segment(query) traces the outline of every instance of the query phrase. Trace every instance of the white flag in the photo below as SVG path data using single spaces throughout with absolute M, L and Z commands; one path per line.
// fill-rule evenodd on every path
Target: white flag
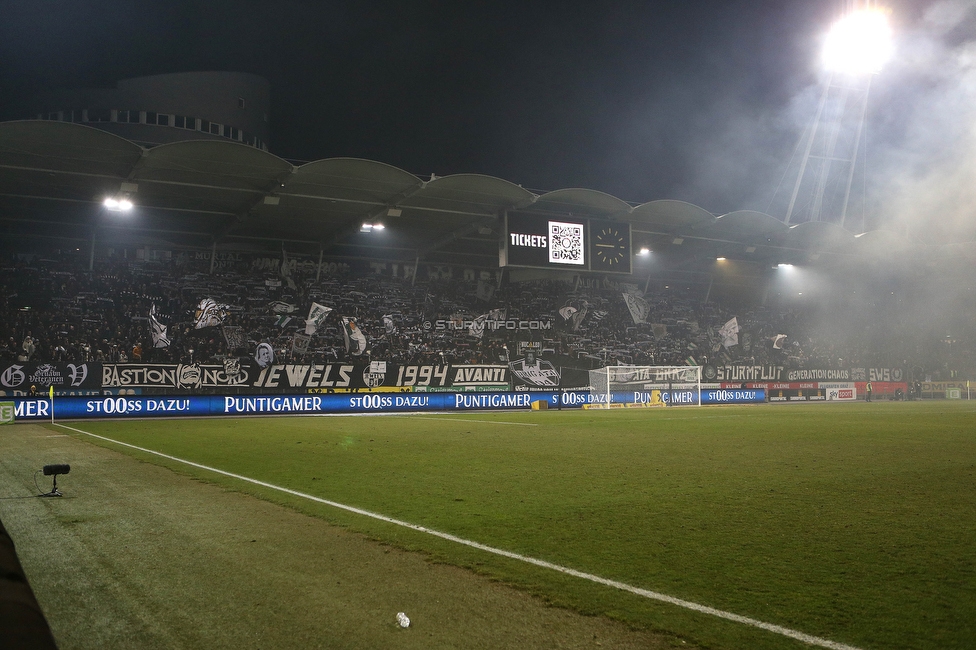
M 772 347 L 775 349 L 781 350 L 788 336 L 784 334 L 776 334 L 772 339 Z
M 732 346 L 738 344 L 738 333 L 740 329 L 737 322 L 737 318 L 735 316 L 719 329 L 719 334 L 722 339 L 722 345 L 727 348 Z
M 483 314 L 473 319 L 468 329 L 470 335 L 477 339 L 481 339 L 484 336 L 485 322 L 488 318 L 488 314 Z
M 167 334 L 167 327 L 158 321 L 156 314 L 156 308 L 153 302 L 149 314 L 149 319 L 150 327 L 154 348 L 165 348 L 169 346 L 171 342 Z
M 367 345 L 366 337 L 353 318 L 343 317 L 342 319 L 346 351 L 350 354 L 357 356 L 361 355 L 366 351 Z
M 332 308 L 327 307 L 316 302 L 313 302 L 309 311 L 308 317 L 305 322 L 305 335 L 313 335 L 318 329 L 332 310 Z
M 635 293 L 623 293 L 622 296 L 629 310 L 635 324 L 644 324 L 650 312 L 650 306 L 644 298 Z

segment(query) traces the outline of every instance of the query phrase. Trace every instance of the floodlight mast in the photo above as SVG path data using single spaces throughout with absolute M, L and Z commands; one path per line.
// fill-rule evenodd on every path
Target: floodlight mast
M 820 161 L 815 180 L 808 181 L 813 186 L 809 203 L 809 221 L 823 221 L 824 201 L 828 187 L 832 162 L 841 162 L 848 165 L 843 195 L 837 215 L 841 226 L 846 226 L 848 208 L 855 167 L 864 131 L 867 103 L 872 78 L 893 55 L 892 34 L 887 18 L 888 13 L 871 0 L 853 1 L 848 1 L 844 16 L 834 24 L 825 39 L 822 61 L 828 75 L 812 125 L 801 140 L 806 139 L 803 156 L 784 220 L 786 224 L 790 224 L 811 158 Z M 859 93 L 855 133 L 849 145 L 850 157 L 838 156 L 837 151 L 842 130 L 842 122 L 851 92 Z M 827 108 L 832 89 L 840 90 L 839 94 Z M 819 133 L 819 154 L 812 152 Z M 837 78 L 843 79 L 842 83 L 834 83 Z M 863 87 L 856 87 L 859 80 Z

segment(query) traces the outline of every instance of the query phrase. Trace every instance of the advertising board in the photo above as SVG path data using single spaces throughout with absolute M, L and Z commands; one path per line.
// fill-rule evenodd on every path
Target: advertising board
M 397 393 L 274 395 L 241 395 L 133 396 L 67 397 L 52 400 L 45 398 L 13 398 L 14 420 L 50 420 L 54 411 L 55 419 L 130 418 L 136 417 L 284 415 L 476 410 L 531 410 L 533 402 L 544 401 L 552 408 L 559 408 L 560 400 L 565 408 L 577 408 L 594 402 L 589 391 L 538 392 L 530 391 L 519 392 L 507 391 L 491 393 L 471 392 Z M 720 404 L 761 402 L 766 398 L 763 390 L 734 391 L 714 389 L 702 392 L 702 402 Z M 690 404 L 689 391 L 675 391 L 662 399 L 675 403 Z M 628 397 L 633 403 L 634 393 Z
M 630 223 L 605 220 L 576 219 L 567 217 L 551 218 L 546 216 L 520 213 L 510 213 L 506 215 L 504 236 L 499 255 L 501 268 L 507 266 L 630 274 L 632 265 L 631 232 Z

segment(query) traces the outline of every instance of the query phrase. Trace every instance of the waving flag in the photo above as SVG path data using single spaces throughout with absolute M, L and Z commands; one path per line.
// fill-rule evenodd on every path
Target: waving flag
M 737 322 L 737 318 L 735 317 L 726 322 L 718 332 L 722 339 L 722 345 L 727 348 L 738 344 L 738 333 L 740 329 Z
M 362 355 L 367 349 L 367 342 L 366 337 L 353 318 L 343 317 L 342 319 L 346 351 L 350 354 L 356 356 Z
M 313 301 L 309 311 L 308 317 L 305 321 L 305 334 L 310 336 L 316 332 L 322 324 L 332 309 Z
M 155 305 L 153 302 L 149 314 L 149 320 L 154 349 L 165 348 L 169 346 L 171 342 L 167 335 L 167 326 L 163 325 L 157 318 L 157 314 Z
M 227 314 L 226 305 L 220 304 L 210 298 L 205 298 L 200 301 L 196 312 L 194 329 L 199 329 L 217 326 L 221 324 Z

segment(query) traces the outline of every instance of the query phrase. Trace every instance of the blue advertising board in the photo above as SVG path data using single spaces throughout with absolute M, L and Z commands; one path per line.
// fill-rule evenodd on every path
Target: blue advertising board
M 77 419 L 134 417 L 322 414 L 476 410 L 529 410 L 535 401 L 547 402 L 549 408 L 558 408 L 561 399 L 564 408 L 577 408 L 594 403 L 593 395 L 585 391 L 539 392 L 520 392 L 474 393 L 388 393 L 240 396 L 197 395 L 172 397 L 136 396 L 59 397 L 52 401 L 46 398 L 12 398 L 15 420 L 51 420 L 53 410 L 55 419 Z M 765 401 L 765 392 L 761 390 L 704 390 L 702 394 L 702 404 L 739 404 Z M 694 403 L 686 394 L 693 391 L 673 391 L 673 395 L 663 392 L 662 400 L 685 404 Z M 612 395 L 614 403 L 635 402 L 635 394 Z

